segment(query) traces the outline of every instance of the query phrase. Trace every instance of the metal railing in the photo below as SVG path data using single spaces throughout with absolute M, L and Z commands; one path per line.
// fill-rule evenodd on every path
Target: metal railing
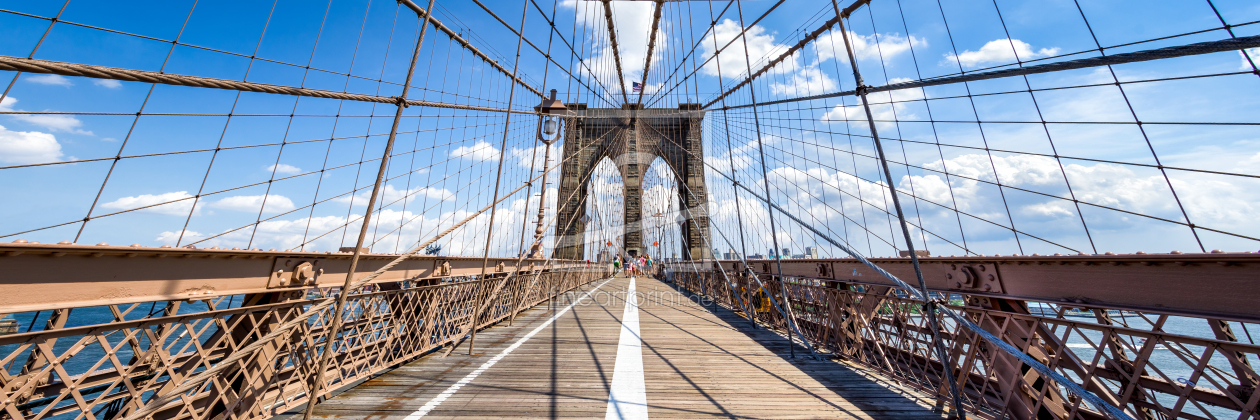
M 970 258 L 962 260 L 925 258 L 924 270 L 940 305 L 959 313 L 978 326 L 1112 406 L 1137 419 L 1253 418 L 1259 397 L 1255 364 L 1260 352 L 1249 330 L 1257 328 L 1255 316 L 1232 313 L 1229 300 L 1221 300 L 1216 314 L 1203 313 L 1213 307 L 1185 299 L 1181 308 L 1142 308 L 1096 299 L 1047 299 L 1056 292 L 1043 293 L 1040 300 L 1005 292 L 1026 289 L 1022 283 L 1037 280 L 1020 274 L 1016 265 L 1063 265 L 1058 276 L 1094 281 L 1094 290 L 1109 290 L 1138 286 L 1124 275 L 1109 275 L 1134 268 L 1111 263 L 1126 258 L 1133 264 L 1185 277 L 1215 277 L 1225 284 L 1234 278 L 1253 278 L 1257 254 L 1154 255 L 1104 256 Z M 939 331 L 950 358 L 945 364 L 937 357 L 922 301 L 912 297 L 913 293 L 879 278 L 862 276 L 854 259 L 832 260 L 785 260 L 782 276 L 769 261 L 705 263 L 698 271 L 693 264 L 670 264 L 668 276 L 682 288 L 710 298 L 719 305 L 788 335 L 786 316 L 792 317 L 810 347 L 833 357 L 880 372 L 888 378 L 936 396 L 942 405 L 952 398 L 942 376 L 947 369 L 953 373 L 967 413 L 983 418 L 1111 418 L 1106 412 L 1083 402 L 1081 397 L 978 334 L 945 317 Z M 790 305 L 791 311 L 776 310 L 770 298 Z M 910 265 L 896 259 L 883 259 L 881 266 Z M 1145 294 L 1176 296 L 1178 291 L 1166 289 Z M 764 292 L 749 274 L 754 273 L 765 285 Z M 1078 290 L 1076 294 L 1088 296 L 1088 290 Z
M 235 283 L 254 281 L 261 292 L 233 293 L 247 288 L 194 293 L 181 300 L 145 298 L 159 294 L 134 284 L 133 299 L 101 306 L 87 306 L 70 296 L 39 311 L 17 313 L 23 332 L 0 336 L 0 384 L 5 392 L 0 416 L 11 419 L 141 418 L 166 419 L 201 418 L 268 418 L 308 403 L 315 381 L 322 381 L 320 397 L 351 387 L 361 380 L 464 339 L 479 304 L 485 305 L 475 325 L 480 329 L 511 318 L 521 312 L 609 274 L 608 267 L 581 262 L 552 260 L 549 265 L 505 266 L 521 260 L 500 260 L 497 271 L 477 279 L 481 260 L 453 261 L 438 257 L 412 257 L 376 282 L 357 290 L 347 298 L 340 331 L 332 337 L 334 350 L 328 368 L 319 373 L 316 368 L 328 339 L 334 306 L 317 304 L 340 294 L 336 274 L 324 285 L 314 276 L 321 271 L 279 270 L 282 277 L 309 279 L 280 285 L 270 277 L 237 277 Z M 32 246 L 4 248 L 13 267 L 21 267 L 21 259 L 61 258 L 69 268 L 52 270 L 47 276 L 25 276 L 2 287 L 9 291 L 38 287 L 48 279 L 68 278 L 78 259 L 126 259 L 124 254 L 92 257 L 89 247 Z M 224 271 L 259 261 L 297 268 L 303 262 L 337 271 L 337 257 L 344 261 L 349 255 L 250 255 L 263 253 L 222 251 L 214 258 Z M 157 258 L 187 259 L 194 249 L 129 249 L 140 263 Z M 182 279 L 148 283 L 151 289 L 177 285 Z M 293 328 L 273 338 L 268 334 L 296 321 Z M 178 394 L 168 402 L 147 407 L 168 394 Z M 109 288 L 109 283 L 93 282 L 100 289 Z M 233 285 L 232 279 L 220 279 L 220 284 Z M 373 264 L 369 254 L 363 264 Z M 215 368 L 213 375 L 200 375 Z

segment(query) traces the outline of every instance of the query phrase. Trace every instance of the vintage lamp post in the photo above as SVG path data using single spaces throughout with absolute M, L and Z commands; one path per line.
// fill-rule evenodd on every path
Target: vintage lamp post
M 664 242 L 663 238 L 663 234 L 664 224 L 663 222 L 664 214 L 660 212 L 656 212 L 653 216 L 656 220 L 657 228 L 658 228 L 657 241 L 655 242 L 657 258 L 661 258 L 662 252 L 661 243 Z
M 534 239 L 529 258 L 543 258 L 542 241 L 544 235 L 545 197 L 550 158 L 550 148 L 560 137 L 561 124 L 564 120 L 557 116 L 565 113 L 567 109 L 563 102 L 556 99 L 557 90 L 551 89 L 549 99 L 544 99 L 540 105 L 534 109 L 539 112 L 538 128 L 537 135 L 539 140 L 545 144 L 544 161 L 544 170 L 540 192 L 539 212 L 537 218 L 537 224 Z

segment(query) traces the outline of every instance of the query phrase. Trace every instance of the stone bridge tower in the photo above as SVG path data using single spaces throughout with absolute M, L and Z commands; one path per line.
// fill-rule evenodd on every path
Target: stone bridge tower
M 681 227 L 683 244 L 681 257 L 685 259 L 711 259 L 712 252 L 708 245 L 709 223 L 703 163 L 702 128 L 703 113 L 697 104 L 681 104 L 678 109 L 659 108 L 637 109 L 635 105 L 627 105 L 622 108 L 587 108 L 585 104 L 571 104 L 566 124 L 563 151 L 564 159 L 577 155 L 562 165 L 559 191 L 560 209 L 555 231 L 557 239 L 554 258 L 584 259 L 586 223 L 581 218 L 586 214 L 590 174 L 603 158 L 609 158 L 621 172 L 624 188 L 624 229 L 621 246 L 630 255 L 644 254 L 642 214 L 641 210 L 643 174 L 658 156 L 673 170 L 678 188 L 679 207 L 686 218 Z

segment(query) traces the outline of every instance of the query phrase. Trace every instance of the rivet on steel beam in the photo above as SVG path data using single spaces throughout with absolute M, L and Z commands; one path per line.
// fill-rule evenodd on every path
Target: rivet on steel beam
M 138 244 L 133 244 L 129 246 L 133 248 L 138 248 L 142 247 L 142 245 L 137 243 Z
M 109 244 L 105 242 L 101 242 L 101 243 L 96 244 L 96 246 L 109 246 Z
M 1215 249 L 1210 252 L 1210 253 L 1217 254 L 1223 253 L 1225 252 L 1219 249 Z
M 71 245 L 75 244 L 71 241 L 65 240 L 66 241 L 61 241 L 57 243 L 60 245 Z
M 1103 255 L 1117 255 L 1113 252 L 1109 252 L 1111 251 L 1107 252 Z
M 239 247 L 233 247 L 232 250 L 241 250 L 241 248 Z
M 1177 250 L 1174 250 L 1169 253 L 1171 254 L 1182 254 L 1182 252 Z
M 172 246 L 168 244 L 165 244 L 160 247 L 161 248 L 167 249 L 172 248 Z
M 23 244 L 28 243 L 28 241 L 24 239 L 18 239 L 12 242 L 14 243 Z

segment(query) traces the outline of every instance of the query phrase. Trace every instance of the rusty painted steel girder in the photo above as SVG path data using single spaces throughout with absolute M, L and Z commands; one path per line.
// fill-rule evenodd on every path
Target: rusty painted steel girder
M 1174 314 L 1253 322 L 1260 320 L 1260 307 L 1252 296 L 1238 290 L 1250 290 L 1260 283 L 1260 253 L 1153 253 L 1146 254 L 1019 256 L 922 257 L 920 261 L 928 287 L 933 290 L 1026 300 L 1152 311 Z M 783 259 L 781 274 L 772 260 L 748 260 L 749 268 L 758 273 L 871 285 L 895 286 L 892 282 L 852 258 L 834 259 Z M 913 278 L 914 272 L 909 258 L 871 258 L 870 260 L 899 278 Z M 713 264 L 673 263 L 670 267 L 678 271 L 714 270 Z M 720 264 L 729 272 L 741 272 L 741 261 L 721 260 Z
M 0 243 L 0 306 L 5 313 L 166 300 L 202 300 L 221 296 L 341 286 L 350 265 L 351 253 L 252 251 L 248 250 L 165 248 L 122 246 L 59 245 L 24 243 Z M 376 279 L 372 283 L 438 279 L 443 277 L 476 276 L 482 274 L 482 257 L 413 256 Z M 494 273 L 538 270 L 544 266 L 544 260 L 524 260 L 518 268 L 516 258 L 493 258 L 488 262 Z M 366 275 L 397 258 L 399 254 L 363 254 L 357 271 Z M 583 261 L 553 260 L 550 270 L 556 271 L 587 266 Z

